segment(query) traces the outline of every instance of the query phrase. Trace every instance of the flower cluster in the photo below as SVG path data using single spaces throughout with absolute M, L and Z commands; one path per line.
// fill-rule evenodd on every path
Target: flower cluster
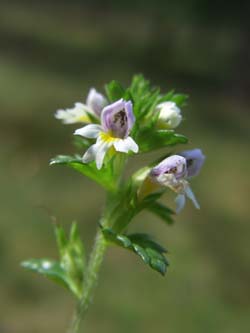
M 182 115 L 179 101 L 183 99 L 183 95 L 175 95 L 170 93 L 166 96 L 154 94 L 154 91 L 149 90 L 147 82 L 136 78 L 132 84 L 130 90 L 124 91 L 118 96 L 114 96 L 113 92 L 122 88 L 116 84 L 115 87 L 113 81 L 108 88 L 108 98 L 98 92 L 93 87 L 89 92 L 85 104 L 76 102 L 74 108 L 63 110 L 58 110 L 55 115 L 56 118 L 62 120 L 63 124 L 83 123 L 84 126 L 76 130 L 74 134 L 88 139 L 90 142 L 89 146 L 82 157 L 82 163 L 88 164 L 95 160 L 97 170 L 101 170 L 110 160 L 105 156 L 113 156 L 120 153 L 128 154 L 149 151 L 155 148 L 161 148 L 170 144 L 180 142 L 181 135 L 175 134 L 175 129 L 179 126 L 182 120 Z M 176 211 L 179 212 L 185 205 L 186 197 L 190 199 L 196 208 L 200 207 L 192 191 L 189 183 L 189 179 L 198 174 L 203 164 L 205 157 L 200 149 L 194 149 L 181 152 L 176 155 L 169 156 L 152 168 L 146 177 L 151 183 L 161 187 L 168 187 L 177 194 L 176 201 L 177 206 Z M 144 110 L 144 105 L 149 106 L 146 114 Z M 137 96 L 140 90 L 141 95 Z M 135 89 L 137 83 L 138 89 Z M 152 96 L 156 96 L 153 100 Z M 95 140 L 92 144 L 91 140 Z

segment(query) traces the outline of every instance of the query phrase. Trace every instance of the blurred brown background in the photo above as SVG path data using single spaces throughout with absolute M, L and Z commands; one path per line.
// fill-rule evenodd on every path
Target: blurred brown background
M 55 110 L 72 106 L 75 101 L 84 101 L 89 88 L 93 86 L 102 91 L 103 84 L 114 78 L 127 85 L 134 73 L 142 73 L 156 85 L 160 85 L 164 91 L 174 88 L 190 95 L 189 105 L 183 110 L 185 120 L 177 131 L 190 137 L 190 148 L 201 147 L 208 158 L 202 172 L 191 184 L 202 207 L 200 212 L 195 210 L 190 203 L 178 217 L 174 226 L 168 227 L 149 213 L 144 213 L 134 221 L 133 230 L 150 232 L 169 249 L 170 269 L 165 279 L 150 270 L 135 256 L 120 249 L 111 248 L 107 254 L 96 293 L 94 306 L 90 309 L 85 325 L 86 332 L 97 333 L 153 332 L 232 333 L 246 333 L 250 330 L 249 199 L 249 122 L 250 88 L 249 58 L 250 54 L 249 33 L 249 7 L 246 2 L 230 2 L 201 0 L 173 1 L 111 1 L 102 2 L 67 0 L 45 1 L 1 1 L 0 8 L 0 143 L 0 218 L 0 333 L 20 333 L 65 332 L 73 307 L 71 297 L 52 283 L 20 268 L 19 263 L 29 257 L 57 257 L 51 222 L 46 211 L 51 212 L 67 228 L 72 220 L 78 220 L 88 250 L 96 228 L 96 223 L 104 201 L 104 193 L 99 187 L 70 169 L 48 166 L 48 161 L 54 154 L 73 154 L 72 133 L 76 126 L 63 126 L 53 118 Z

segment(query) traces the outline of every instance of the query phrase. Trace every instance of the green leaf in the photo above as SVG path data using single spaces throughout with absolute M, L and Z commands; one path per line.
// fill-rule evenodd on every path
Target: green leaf
M 114 232 L 111 228 L 104 228 L 101 226 L 100 226 L 104 235 L 107 240 L 113 243 L 114 243 L 119 246 L 126 248 L 131 248 L 132 244 L 130 240 L 124 235 L 118 234 Z
M 152 257 L 150 263 L 151 268 L 159 272 L 163 275 L 165 275 L 167 270 L 167 265 L 162 259 L 158 259 L 154 257 Z
M 78 298 L 80 298 L 82 293 L 84 275 L 85 265 L 85 253 L 83 244 L 80 238 L 79 232 L 76 223 L 73 223 L 71 227 L 69 236 L 68 238 L 63 228 L 59 225 L 55 225 L 55 232 L 58 250 L 60 255 L 60 260 L 58 261 L 47 259 L 31 259 L 23 262 L 22 265 L 25 268 L 33 271 L 43 275 L 57 283 L 62 285 L 68 289 Z
M 151 117 L 154 113 L 155 108 L 158 103 L 159 91 L 160 90 L 156 89 L 151 91 L 140 97 L 134 98 L 134 112 L 136 116 L 137 124 L 141 126 L 142 120 L 143 122 L 142 118 L 146 118 L 146 123 L 151 123 Z
M 49 279 L 69 289 L 69 285 L 67 276 L 65 271 L 60 263 L 60 262 L 48 259 L 31 259 L 21 262 L 21 266 L 27 269 L 45 276 Z
M 165 252 L 166 254 L 166 249 L 151 239 L 149 235 L 145 234 L 133 234 L 128 236 L 132 243 L 137 245 L 137 248 L 139 245 L 139 248 L 143 248 L 147 256 L 144 261 L 143 256 L 141 256 L 145 263 L 149 264 L 151 268 L 157 271 L 163 275 L 165 275 L 165 274 L 167 270 L 168 262 L 164 255 Z
M 147 253 L 145 249 L 139 245 L 135 243 L 133 243 L 132 246 L 133 249 L 136 254 L 141 257 L 141 258 L 146 264 L 150 264 L 150 257 Z
M 174 94 L 171 99 L 171 101 L 176 103 L 176 105 L 180 107 L 185 106 L 188 98 L 188 95 L 182 94 Z
M 73 222 L 71 226 L 69 239 L 71 243 L 78 244 L 76 245 L 80 247 L 79 248 L 80 252 L 82 252 L 82 243 L 80 237 L 79 230 L 76 222 Z
M 136 243 L 145 248 L 149 248 L 156 251 L 160 253 L 166 253 L 167 251 L 166 249 L 159 244 L 154 241 L 150 236 L 150 235 L 143 233 L 137 233 L 133 234 L 130 234 L 129 237 L 130 241 L 134 243 Z
M 65 165 L 74 169 L 84 175 L 95 181 L 109 191 L 114 191 L 115 188 L 114 179 L 112 172 L 112 168 L 108 166 L 103 166 L 101 170 L 98 170 L 96 167 L 95 162 L 89 163 L 87 164 L 83 163 L 81 158 L 79 155 L 71 156 L 62 155 L 58 155 L 58 156 L 50 160 L 50 165 Z
M 71 259 L 74 263 L 74 270 L 73 275 L 75 274 L 79 276 L 79 278 L 82 283 L 84 272 L 84 270 L 86 265 L 86 261 L 85 248 L 84 248 L 82 240 L 81 241 L 79 230 L 76 222 L 73 222 L 71 227 L 68 244 L 68 250 L 72 259 Z
M 154 131 L 147 129 L 145 130 L 140 132 L 140 133 L 136 141 L 139 145 L 140 149 L 140 152 L 146 152 L 151 150 L 156 149 L 162 148 L 166 146 L 172 146 L 178 144 L 183 144 L 188 142 L 187 138 L 184 136 L 176 133 L 172 130 L 158 130 Z
M 60 225 L 55 224 L 55 231 L 57 246 L 59 250 L 61 256 L 63 255 L 65 251 L 68 244 L 68 242 L 65 231 L 64 230 Z
M 85 254 L 85 250 L 82 241 L 81 242 L 79 231 L 76 223 L 74 222 L 71 227 L 69 237 L 67 237 L 65 232 L 61 226 L 55 224 L 55 231 L 59 253 L 60 253 L 60 262 L 61 266 L 64 270 L 67 276 L 70 289 L 75 295 L 80 296 L 84 277 L 84 272 L 86 263 Z
M 174 94 L 174 90 L 172 90 L 165 95 L 160 97 L 159 102 L 160 103 L 162 103 L 168 101 L 174 102 L 178 105 L 177 106 L 181 107 L 185 106 L 188 98 L 188 95 L 184 94 Z
M 142 208 L 148 208 L 148 206 L 152 204 L 162 196 L 165 191 L 165 188 L 162 188 L 157 191 L 152 193 L 151 193 L 143 198 L 143 199 L 141 203 Z
M 132 80 L 131 84 L 127 91 L 130 93 L 133 104 L 133 111 L 136 118 L 136 122 L 134 126 L 134 132 L 138 132 L 137 131 L 140 127 L 142 123 L 144 118 L 148 117 L 147 122 L 152 120 L 149 116 L 157 104 L 159 99 L 159 92 L 160 92 L 158 88 L 151 88 L 149 81 L 145 80 L 145 78 L 141 75 L 135 75 Z
M 160 97 L 159 102 L 160 103 L 162 103 L 167 101 L 171 101 L 174 95 L 174 90 L 172 90 L 170 91 L 166 94 Z
M 74 135 L 72 140 L 75 147 L 80 150 L 85 149 L 87 149 L 90 145 L 91 143 L 90 139 L 85 138 L 78 136 Z
M 150 90 L 150 85 L 149 81 L 144 78 L 143 75 L 139 74 L 140 75 L 135 75 L 133 78 L 129 89 L 133 98 L 138 100 L 142 97 L 146 95 Z
M 107 240 L 115 244 L 124 248 L 132 251 L 136 254 L 148 265 L 155 270 L 165 276 L 167 270 L 168 262 L 164 255 L 166 251 L 163 247 L 151 239 L 149 235 L 145 234 L 139 234 L 123 235 L 115 232 L 110 228 L 105 228 L 101 227 L 104 235 Z
M 153 213 L 159 217 L 165 222 L 168 224 L 173 224 L 174 222 L 173 218 L 170 216 L 176 213 L 173 211 L 160 202 L 154 201 L 146 207 L 149 211 Z
M 114 80 L 113 80 L 105 86 L 106 93 L 110 102 L 114 102 L 124 97 L 125 93 L 125 91 L 121 84 L 118 82 Z

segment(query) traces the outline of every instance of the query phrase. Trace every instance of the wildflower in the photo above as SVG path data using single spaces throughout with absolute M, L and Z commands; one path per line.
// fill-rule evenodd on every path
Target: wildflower
M 101 114 L 101 125 L 97 125 L 91 124 L 77 130 L 76 130 L 74 134 L 89 138 L 97 138 L 96 143 L 89 147 L 89 149 L 84 154 L 82 159 L 85 164 L 94 160 L 95 159 L 97 168 L 101 170 L 106 152 L 112 147 L 119 152 L 128 153 L 130 150 L 137 154 L 138 150 L 138 146 L 134 140 L 129 135 L 135 120 L 132 109 L 132 105 L 131 101 L 125 101 L 122 98 L 114 103 L 105 107 Z
M 159 111 L 158 121 L 158 125 L 160 128 L 164 128 L 171 129 L 175 128 L 179 125 L 182 120 L 181 110 L 177 107 L 176 103 L 168 101 L 157 105 L 156 107 L 156 111 Z
M 64 110 L 58 110 L 55 114 L 55 118 L 62 120 L 63 124 L 84 123 L 90 123 L 92 122 L 91 118 L 99 118 L 103 107 L 107 104 L 107 100 L 103 95 L 99 93 L 92 87 L 89 92 L 86 100 L 86 104 L 80 103 L 79 102 L 75 103 L 73 108 L 68 109 Z
M 92 110 L 93 110 L 96 116 L 100 117 L 101 113 L 101 112 L 106 104 L 107 106 L 107 101 L 105 97 L 101 94 L 97 92 L 94 88 L 91 88 L 87 97 L 86 101 L 86 105 Z
M 186 198 L 187 197 L 193 202 L 194 206 L 198 209 L 200 208 L 198 203 L 192 191 L 188 181 L 186 180 L 188 176 L 188 170 L 186 160 L 183 156 L 173 155 L 165 159 L 151 170 L 149 175 L 152 181 L 156 183 L 161 186 L 165 186 L 169 188 L 178 194 L 175 200 L 176 204 L 176 213 L 180 212 L 183 208 L 185 204 Z
M 188 177 L 192 177 L 198 175 L 203 164 L 205 160 L 205 157 L 200 149 L 192 149 L 194 150 L 189 150 L 179 153 L 179 155 L 184 157 L 186 159 L 187 167 L 187 175 Z

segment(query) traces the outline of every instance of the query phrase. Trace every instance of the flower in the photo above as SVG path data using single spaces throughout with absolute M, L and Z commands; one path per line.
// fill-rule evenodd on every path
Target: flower
M 107 100 L 106 99 L 103 95 L 99 93 L 93 88 L 91 88 L 89 92 L 86 100 L 86 104 L 80 103 L 79 102 L 75 103 L 73 108 L 68 109 L 64 110 L 58 110 L 55 114 L 55 118 L 62 120 L 63 124 L 84 123 L 91 123 L 91 115 L 94 117 L 99 118 L 102 110 L 105 105 L 107 104 Z
M 195 149 L 191 150 L 187 150 L 180 153 L 178 154 L 186 159 L 187 167 L 187 169 L 188 177 L 192 177 L 198 175 L 203 164 L 205 160 L 205 156 L 203 154 L 201 149 Z
M 135 120 L 133 113 L 131 101 L 126 101 L 121 99 L 109 105 L 104 108 L 101 114 L 101 125 L 93 124 L 87 125 L 75 131 L 74 135 L 80 135 L 89 138 L 97 138 L 96 143 L 89 147 L 83 156 L 82 161 L 85 163 L 95 160 L 97 168 L 101 170 L 106 152 L 112 147 L 119 152 L 128 153 L 130 150 L 137 154 L 139 149 L 136 143 L 129 135 Z
M 160 128 L 164 128 L 171 129 L 175 128 L 179 125 L 182 120 L 181 110 L 177 107 L 176 103 L 168 101 L 158 104 L 156 107 L 156 111 L 159 111 L 158 121 L 158 125 Z
M 149 176 L 151 180 L 159 185 L 168 187 L 172 190 L 178 194 L 175 200 L 176 204 L 176 212 L 179 213 L 184 207 L 187 196 L 193 203 L 198 210 L 200 208 L 198 203 L 192 191 L 188 181 L 186 179 L 188 176 L 188 171 L 186 159 L 182 156 L 178 155 L 173 155 L 168 157 L 158 164 L 158 165 L 151 169 Z
M 93 110 L 96 116 L 100 117 L 101 113 L 101 112 L 106 104 L 107 106 L 107 101 L 105 97 L 101 94 L 97 92 L 94 88 L 91 88 L 87 97 L 86 101 L 86 105 L 92 110 Z

